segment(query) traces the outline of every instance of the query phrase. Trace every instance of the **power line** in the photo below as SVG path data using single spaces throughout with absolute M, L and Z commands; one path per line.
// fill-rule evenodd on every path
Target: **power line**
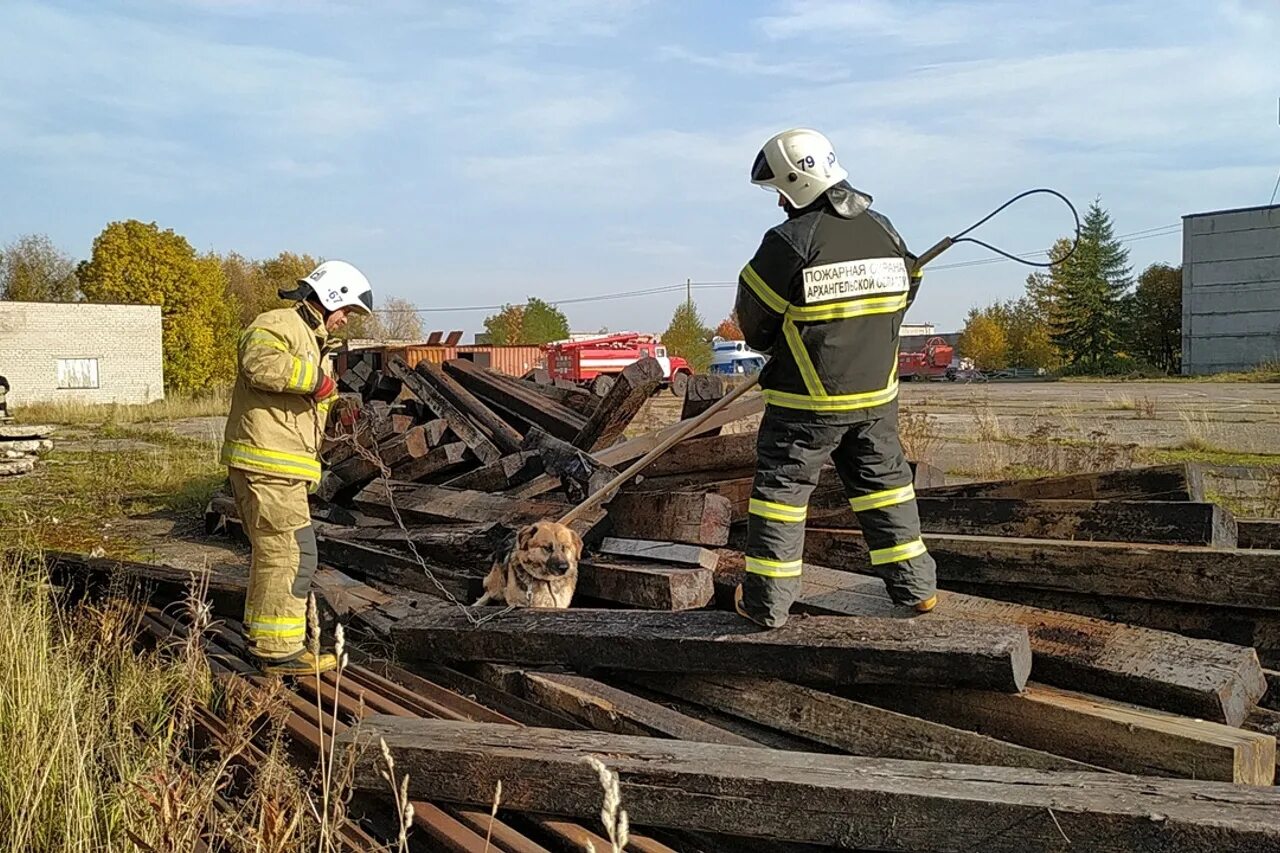
M 547 304 L 555 306 L 626 299 L 697 289 L 719 289 L 737 287 L 738 281 L 687 282 L 681 283 L 595 295 L 546 300 Z M 500 304 L 442 307 L 418 307 L 407 309 L 375 309 L 374 314 L 399 314 L 460 313 L 478 311 L 497 311 L 512 305 L 523 307 L 525 303 L 504 303 Z M 1180 222 L 1126 233 L 1115 238 L 1117 242 L 1128 243 L 1170 235 L 1183 228 Z M 934 264 L 927 267 L 930 272 L 980 266 L 1009 262 L 1005 257 L 975 259 L 947 264 Z M 1030 258 L 1048 255 L 1048 250 L 1038 250 L 1015 255 L 1020 258 Z M 1280 177 L 1276 187 L 1280 190 Z

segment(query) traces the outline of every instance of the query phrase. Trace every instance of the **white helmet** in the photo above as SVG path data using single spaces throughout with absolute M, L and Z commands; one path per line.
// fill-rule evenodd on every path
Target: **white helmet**
M 757 156 L 752 168 L 751 179 L 754 184 L 773 188 L 783 195 L 795 208 L 805 208 L 828 189 L 846 179 L 849 173 L 839 165 L 830 141 L 818 131 L 803 128 L 784 131 L 774 136 L 765 144 Z
M 371 285 L 365 276 L 352 264 L 339 260 L 330 260 L 322 263 L 304 278 L 297 281 L 300 288 L 309 288 L 326 310 L 333 311 L 343 307 L 349 307 L 363 314 L 371 314 L 373 309 Z

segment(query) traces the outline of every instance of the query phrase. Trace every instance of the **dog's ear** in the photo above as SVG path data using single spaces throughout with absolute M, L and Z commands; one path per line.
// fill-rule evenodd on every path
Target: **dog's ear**
M 575 559 L 576 558 L 580 559 L 583 555 L 584 544 L 580 535 L 574 530 L 570 529 L 571 541 L 574 548 Z
M 517 550 L 522 550 L 526 549 L 530 541 L 536 533 L 536 525 L 527 525 L 519 530 L 516 538 L 516 542 L 515 546 Z

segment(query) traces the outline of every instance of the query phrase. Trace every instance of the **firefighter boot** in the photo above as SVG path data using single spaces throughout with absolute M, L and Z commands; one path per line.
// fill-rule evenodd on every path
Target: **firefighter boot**
M 290 658 L 280 659 L 263 659 L 259 658 L 257 662 L 261 671 L 267 675 L 290 676 L 304 676 L 331 671 L 337 667 L 337 660 L 335 655 L 331 653 L 322 653 L 317 657 L 308 650 Z

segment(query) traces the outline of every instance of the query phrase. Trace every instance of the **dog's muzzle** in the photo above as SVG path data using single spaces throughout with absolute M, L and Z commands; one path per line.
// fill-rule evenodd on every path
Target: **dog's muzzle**
M 558 576 L 563 576 L 570 570 L 570 564 L 568 560 L 561 558 L 554 558 L 549 561 L 547 566 L 549 573 Z

